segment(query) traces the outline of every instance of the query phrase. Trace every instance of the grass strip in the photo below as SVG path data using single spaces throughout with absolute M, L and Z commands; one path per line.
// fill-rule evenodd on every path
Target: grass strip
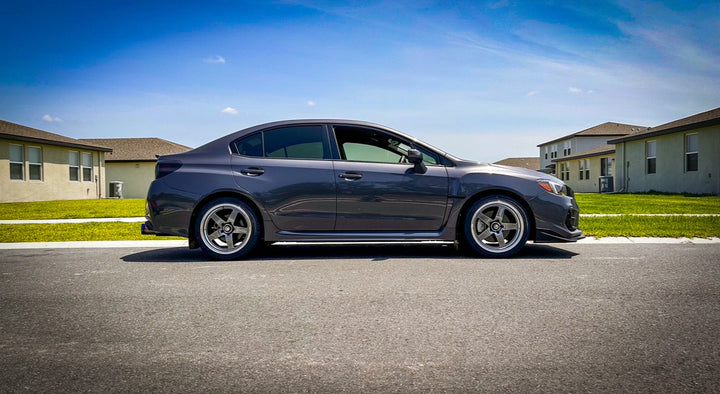
M 23 242 L 52 242 L 77 241 L 147 240 L 185 239 L 178 237 L 162 237 L 140 234 L 140 223 L 127 223 L 111 222 L 109 223 L 85 223 L 63 224 L 34 224 L 12 225 L 0 225 L 0 243 Z
M 89 199 L 87 200 L 70 200 L 54 201 L 7 203 L 0 203 L 0 220 L 24 220 L 47 219 L 94 218 L 137 217 L 145 216 L 145 200 L 141 199 Z
M 720 237 L 720 217 L 653 217 L 622 216 L 618 217 L 580 217 L 579 227 L 586 236 L 603 237 L 670 237 L 674 238 L 685 237 L 691 238 L 696 237 L 701 238 Z
M 577 193 L 575 197 L 582 214 L 720 214 L 720 196 L 696 196 L 649 194 L 611 194 Z

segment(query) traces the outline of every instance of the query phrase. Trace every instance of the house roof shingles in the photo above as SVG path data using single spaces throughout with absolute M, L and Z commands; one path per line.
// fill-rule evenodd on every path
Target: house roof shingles
M 93 150 L 107 152 L 111 152 L 112 149 L 99 144 L 97 145 L 86 140 L 80 140 L 21 125 L 6 121 L 0 119 L 0 138 L 38 143 Z
M 540 167 L 540 161 L 539 157 L 521 157 L 519 158 L 508 158 L 495 162 L 494 164 L 509 166 L 527 168 L 525 169 L 538 170 Z
M 560 141 L 576 137 L 597 137 L 601 136 L 614 137 L 618 137 L 639 132 L 648 128 L 645 126 L 631 125 L 612 122 L 607 122 L 575 133 L 574 133 L 537 145 L 539 147 Z
M 608 143 L 614 144 L 629 141 L 636 140 L 678 132 L 712 126 L 720 124 L 720 107 L 711 110 L 667 123 L 656 127 L 650 128 L 642 132 L 610 140 Z
M 112 138 L 110 139 L 83 139 L 84 142 L 106 146 L 112 148 L 112 153 L 105 156 L 106 162 L 157 161 L 156 155 L 167 155 L 181 153 L 191 150 L 192 148 L 165 140 L 158 138 Z

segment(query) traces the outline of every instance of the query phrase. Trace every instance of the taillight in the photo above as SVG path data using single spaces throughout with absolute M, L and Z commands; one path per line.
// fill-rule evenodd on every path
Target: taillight
M 178 161 L 158 161 L 155 168 L 155 179 L 161 178 L 177 170 L 182 167 L 182 163 Z

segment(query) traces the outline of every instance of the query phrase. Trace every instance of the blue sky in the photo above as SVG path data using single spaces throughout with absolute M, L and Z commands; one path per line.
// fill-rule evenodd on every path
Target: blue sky
M 234 131 L 260 123 L 291 118 L 345 118 L 367 120 L 393 127 L 464 158 L 490 162 L 513 156 L 537 156 L 537 144 L 608 121 L 653 126 L 720 106 L 720 3 L 713 1 L 414 1 L 149 1 L 0 1 L 0 119 L 77 138 L 158 137 L 194 147 Z

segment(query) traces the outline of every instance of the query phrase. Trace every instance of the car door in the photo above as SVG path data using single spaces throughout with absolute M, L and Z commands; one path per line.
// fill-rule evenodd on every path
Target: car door
M 337 206 L 336 231 L 437 231 L 443 226 L 448 196 L 448 176 L 445 167 L 438 164 L 439 160 L 429 150 L 424 150 L 427 169 L 425 173 L 415 172 L 413 164 L 407 163 L 407 151 L 413 144 L 398 136 L 383 130 L 365 127 L 336 125 L 333 129 L 341 159 L 335 162 L 335 180 L 337 184 Z
M 270 129 L 244 137 L 233 143 L 232 148 L 233 152 L 231 164 L 236 184 L 259 202 L 266 211 L 277 228 L 284 231 L 332 231 L 335 224 L 336 195 L 333 165 L 331 158 L 329 141 L 326 128 L 321 125 L 299 125 Z

